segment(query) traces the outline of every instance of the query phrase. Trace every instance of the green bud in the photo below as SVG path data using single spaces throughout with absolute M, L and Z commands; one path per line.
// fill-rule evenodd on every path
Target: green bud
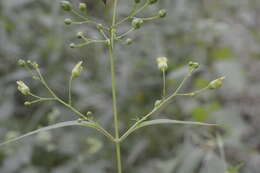
M 135 3 L 140 3 L 142 1 L 140 0 L 134 0 Z
M 167 13 L 168 12 L 164 9 L 163 9 L 159 11 L 158 14 L 160 18 L 162 18 L 166 17 Z
M 149 4 L 153 4 L 157 2 L 157 0 L 149 0 Z
M 72 70 L 71 76 L 72 78 L 76 78 L 79 77 L 83 69 L 82 64 L 84 62 L 81 61 L 77 63 Z
M 128 37 L 125 41 L 125 44 L 128 45 L 132 44 L 133 40 L 129 38 Z
M 68 25 L 72 24 L 72 20 L 70 18 L 66 18 L 64 21 L 65 24 Z
M 75 43 L 70 43 L 69 47 L 70 45 L 70 48 L 75 48 L 76 47 Z
M 218 78 L 214 80 L 209 83 L 208 88 L 214 90 L 212 89 L 217 89 L 221 87 L 223 85 L 223 81 L 225 78 L 226 77 L 221 77 L 219 78 Z
M 111 44 L 111 43 L 110 39 L 107 39 L 106 41 L 106 45 L 110 46 Z
M 159 57 L 155 60 L 157 60 L 157 64 L 159 69 L 162 71 L 166 71 L 168 68 L 168 63 L 167 65 L 168 59 L 165 57 Z
M 199 67 L 199 63 L 191 61 L 190 60 L 189 65 L 190 69 L 197 69 Z
M 88 111 L 86 115 L 88 116 L 88 117 L 93 115 L 94 114 L 90 111 Z
M 82 39 L 84 36 L 83 32 L 78 32 L 77 34 L 77 38 Z
M 155 107 L 157 107 L 161 104 L 162 100 L 156 100 L 154 106 Z
M 66 11 L 70 11 L 71 9 L 71 5 L 69 1 L 61 1 L 60 4 L 61 8 Z
M 139 29 L 144 22 L 143 19 L 139 18 L 134 18 L 132 21 L 132 27 L 135 29 Z
M 25 61 L 21 59 L 18 60 L 18 65 L 21 66 L 25 66 L 26 65 L 26 61 Z
M 84 12 L 88 11 L 87 10 L 87 6 L 86 3 L 79 3 L 79 9 Z
M 30 106 L 31 104 L 32 103 L 27 101 L 25 102 L 24 103 L 25 106 Z
M 97 26 L 96 26 L 98 30 L 103 30 L 104 28 L 102 24 L 97 24 Z
M 18 87 L 16 88 L 24 95 L 28 95 L 30 92 L 30 90 L 28 86 L 22 81 L 18 81 L 16 82 Z

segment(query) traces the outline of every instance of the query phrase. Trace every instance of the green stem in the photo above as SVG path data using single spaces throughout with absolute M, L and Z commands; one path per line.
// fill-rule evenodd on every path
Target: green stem
M 166 95 L 166 83 L 165 70 L 163 70 L 163 94 L 162 98 L 164 99 Z
M 132 28 L 130 29 L 116 38 L 117 39 L 121 39 L 136 29 Z
M 148 21 L 157 19 L 161 18 L 157 15 L 156 16 L 144 18 L 141 19 L 144 21 Z
M 71 75 L 69 82 L 69 105 L 72 105 L 72 98 L 71 94 L 72 90 L 71 92 L 72 85 L 72 81 L 73 79 Z
M 116 22 L 117 10 L 118 0 L 115 0 L 114 2 L 113 13 L 111 30 L 110 37 L 109 53 L 110 61 L 110 65 L 112 89 L 113 108 L 114 119 L 115 137 L 116 152 L 117 164 L 117 171 L 118 173 L 122 173 L 121 153 L 121 150 L 119 138 L 119 124 L 117 110 L 117 105 L 116 86 L 115 67 L 113 50 L 114 48 L 114 44 L 116 28 Z

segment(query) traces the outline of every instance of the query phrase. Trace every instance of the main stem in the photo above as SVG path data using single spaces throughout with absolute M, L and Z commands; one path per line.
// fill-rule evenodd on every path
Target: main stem
M 121 150 L 119 136 L 119 124 L 117 110 L 117 105 L 116 86 L 115 68 L 114 51 L 114 44 L 116 28 L 116 24 L 117 8 L 118 0 L 114 0 L 113 14 L 112 21 L 110 37 L 109 53 L 110 59 L 110 65 L 112 88 L 113 109 L 114 119 L 115 137 L 116 154 L 117 162 L 117 169 L 118 173 L 122 173 L 121 153 Z

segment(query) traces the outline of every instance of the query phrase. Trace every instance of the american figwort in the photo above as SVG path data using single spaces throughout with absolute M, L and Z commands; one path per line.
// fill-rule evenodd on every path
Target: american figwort
M 77 9 L 73 8 L 69 1 L 62 1 L 60 4 L 63 10 L 77 17 L 78 21 L 67 18 L 63 21 L 66 25 L 79 24 L 91 24 L 96 26 L 96 30 L 104 39 L 97 40 L 89 38 L 82 32 L 79 32 L 75 35 L 83 42 L 79 44 L 71 43 L 69 46 L 73 48 L 83 47 L 92 43 L 99 43 L 104 45 L 108 50 L 110 63 L 111 81 L 112 85 L 111 88 L 113 104 L 112 105 L 114 121 L 114 134 L 112 134 L 102 127 L 96 120 L 92 118 L 92 114 L 90 111 L 86 113 L 81 112 L 73 106 L 71 91 L 72 85 L 75 80 L 80 77 L 84 65 L 83 61 L 78 62 L 71 71 L 69 82 L 69 86 L 68 100 L 62 100 L 48 85 L 40 70 L 39 66 L 36 62 L 21 60 L 18 63 L 32 74 L 33 78 L 41 83 L 49 93 L 49 97 L 42 97 L 34 94 L 26 84 L 22 81 L 17 81 L 18 90 L 24 95 L 28 95 L 33 99 L 24 103 L 27 106 L 40 102 L 55 101 L 63 105 L 79 116 L 78 120 L 59 123 L 33 131 L 19 137 L 11 139 L 1 144 L 2 145 L 15 141 L 30 135 L 44 131 L 67 126 L 83 126 L 93 128 L 95 129 L 105 136 L 115 145 L 117 165 L 117 172 L 122 173 L 121 150 L 121 144 L 131 134 L 142 127 L 160 124 L 175 124 L 204 125 L 209 126 L 217 124 L 212 124 L 197 122 L 184 121 L 165 119 L 157 119 L 151 120 L 152 115 L 159 111 L 164 105 L 177 96 L 194 96 L 207 90 L 220 88 L 223 83 L 224 77 L 217 78 L 201 89 L 187 93 L 179 93 L 186 81 L 199 66 L 198 62 L 189 62 L 187 74 L 177 88 L 173 93 L 166 93 L 166 73 L 168 69 L 168 57 L 160 57 L 156 58 L 158 69 L 162 74 L 162 94 L 161 98 L 156 99 L 154 106 L 150 112 L 136 119 L 134 124 L 125 132 L 119 132 L 119 118 L 117 104 L 117 94 L 115 70 L 116 66 L 115 61 L 114 49 L 117 43 L 128 45 L 134 41 L 130 38 L 125 38 L 130 33 L 139 29 L 148 22 L 166 17 L 167 13 L 165 9 L 159 10 L 154 16 L 142 18 L 137 15 L 149 6 L 155 4 L 158 0 L 133 0 L 134 6 L 128 16 L 118 21 L 117 11 L 118 5 L 118 0 L 114 0 L 113 6 L 112 23 L 108 26 L 105 24 L 101 24 L 93 20 L 87 15 L 88 11 L 88 5 L 84 3 L 79 3 Z M 125 33 L 118 33 L 118 28 L 125 22 L 130 22 L 130 27 Z M 104 4 L 106 4 L 107 0 L 103 0 Z

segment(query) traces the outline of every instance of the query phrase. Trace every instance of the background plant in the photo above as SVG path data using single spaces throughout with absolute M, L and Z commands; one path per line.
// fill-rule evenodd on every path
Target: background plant
M 138 112 L 143 111 L 145 106 L 141 106 L 144 105 L 140 103 L 146 102 L 146 105 L 149 105 L 146 107 L 150 109 L 151 106 L 153 104 L 154 100 L 147 97 L 150 95 L 153 96 L 154 94 L 150 94 L 149 90 L 151 90 L 151 93 L 154 93 L 155 88 L 157 91 L 158 94 L 158 97 L 160 97 L 161 88 L 159 87 L 161 85 L 161 81 L 159 77 L 160 76 L 156 70 L 152 70 L 152 72 L 149 72 L 150 70 L 147 69 L 154 69 L 155 65 L 154 60 L 147 61 L 148 58 L 145 57 L 150 57 L 150 58 L 157 57 L 151 54 L 167 54 L 168 57 L 175 57 L 176 61 L 172 62 L 172 64 L 170 64 L 170 68 L 173 68 L 173 66 L 175 66 L 176 63 L 176 67 L 174 67 L 174 69 L 180 69 L 180 68 L 177 68 L 177 64 L 182 64 L 182 58 L 184 59 L 185 57 L 186 61 L 190 61 L 186 59 L 187 57 L 194 56 L 197 61 L 203 62 L 204 65 L 204 50 L 214 53 L 213 55 L 217 57 L 224 57 L 225 56 L 227 57 L 227 53 L 223 54 L 216 54 L 214 52 L 216 50 L 222 50 L 215 46 L 214 49 L 209 49 L 207 48 L 209 45 L 216 45 L 217 44 L 212 42 L 212 43 L 208 42 L 208 40 L 205 49 L 202 44 L 194 44 L 194 40 L 196 38 L 192 37 L 192 40 L 188 40 L 184 38 L 187 38 L 189 36 L 189 33 L 191 33 L 192 35 L 194 35 L 194 32 L 188 32 L 187 30 L 184 29 L 187 27 L 187 23 L 191 24 L 192 26 L 194 21 L 196 24 L 194 26 L 201 26 L 202 23 L 204 25 L 204 22 L 200 22 L 198 20 L 194 20 L 194 18 L 185 18 L 179 17 L 180 15 L 176 15 L 177 12 L 173 14 L 168 15 L 174 15 L 169 17 L 161 22 L 166 23 L 166 26 L 162 28 L 161 26 L 160 29 L 164 30 L 165 29 L 166 31 L 162 32 L 161 31 L 156 34 L 161 35 L 162 37 L 159 37 L 160 39 L 163 38 L 163 44 L 162 45 L 166 45 L 165 49 L 162 50 L 151 50 L 151 46 L 152 45 L 149 39 L 147 39 L 148 37 L 145 37 L 140 40 L 142 44 L 141 44 L 144 47 L 144 49 L 140 47 L 136 47 L 134 46 L 135 44 L 132 45 L 126 49 L 122 49 L 123 51 L 120 52 L 120 54 L 123 54 L 126 56 L 120 56 L 121 58 L 127 57 L 124 59 L 124 61 L 119 61 L 120 65 L 123 71 L 127 69 L 122 68 L 127 66 L 121 66 L 121 63 L 127 63 L 128 66 L 134 65 L 134 64 L 139 64 L 138 68 L 134 67 L 128 67 L 135 70 L 130 70 L 135 73 L 131 75 L 127 75 L 128 77 L 127 79 L 131 76 L 132 78 L 137 77 L 137 79 L 134 80 L 140 81 L 139 78 L 147 74 L 146 81 L 143 81 L 144 84 L 141 83 L 132 83 L 135 86 L 130 88 L 140 88 L 140 85 L 144 87 L 144 86 L 155 86 L 150 88 L 149 90 L 146 90 L 147 95 L 140 97 L 140 95 L 136 99 L 139 98 L 142 100 L 141 98 L 146 98 L 147 102 L 144 100 L 140 102 L 135 102 L 139 104 L 137 105 L 131 105 L 129 106 L 129 104 L 123 104 L 123 102 L 121 100 L 120 103 L 122 103 L 123 105 L 128 105 L 128 107 L 124 109 L 125 112 L 127 110 L 131 112 L 129 116 L 134 114 L 134 112 L 137 112 L 138 107 L 137 106 L 140 105 L 141 110 Z M 136 151 L 137 148 L 145 144 L 144 141 L 148 140 L 148 144 L 145 145 L 147 150 L 147 145 L 148 147 L 148 151 L 144 153 L 149 155 L 144 155 L 145 158 L 151 158 L 151 159 L 157 157 L 159 158 L 159 156 L 164 156 L 161 161 L 161 159 L 156 160 L 151 162 L 155 162 L 156 164 L 152 164 L 154 167 L 155 165 L 159 165 L 167 162 L 165 160 L 168 160 L 169 158 L 171 158 L 172 154 L 176 152 L 171 152 L 167 154 L 167 151 L 169 151 L 172 147 L 174 142 L 174 148 L 179 148 L 179 147 L 175 147 L 178 146 L 178 139 L 181 139 L 182 134 L 186 134 L 188 137 L 190 133 L 188 133 L 189 130 L 183 127 L 183 128 L 179 127 L 177 129 L 174 128 L 173 131 L 171 130 L 170 134 L 176 140 L 173 141 L 171 137 L 171 140 L 168 141 L 161 142 L 161 145 L 164 146 L 166 153 L 162 153 L 158 151 L 161 151 L 160 147 L 156 147 L 157 150 L 152 149 L 153 147 L 150 146 L 157 145 L 155 140 L 150 140 L 151 138 L 149 136 L 152 136 L 148 134 L 154 133 L 153 134 L 156 134 L 157 130 L 147 129 L 148 130 L 141 133 L 146 133 L 146 139 L 144 139 L 142 141 L 138 141 L 139 145 L 132 145 L 138 142 L 134 140 L 134 138 L 130 138 L 129 141 L 129 145 L 134 146 L 133 151 Z M 193 112 L 192 115 L 197 115 L 198 113 L 195 112 L 200 112 L 205 118 L 205 111 L 207 116 L 208 114 L 207 112 L 210 112 L 211 118 L 215 119 L 215 118 L 222 121 L 224 117 L 221 116 L 217 116 L 215 117 L 216 110 L 219 110 L 219 107 L 214 104 L 211 105 L 211 95 L 208 94 L 199 97 L 200 99 L 192 99 L 193 101 L 187 101 L 191 99 L 185 99 L 180 98 L 175 102 L 175 105 L 178 107 L 178 104 L 183 105 L 184 103 L 186 103 L 185 105 L 187 106 L 184 107 L 186 108 L 185 111 L 181 111 L 181 108 L 178 110 L 171 107 L 167 108 L 166 113 L 163 113 L 168 115 L 182 115 L 182 117 L 177 117 L 177 119 L 181 118 L 181 119 L 190 119 L 190 114 L 189 112 L 192 111 Z M 49 82 L 51 85 L 54 85 L 52 88 L 61 88 L 61 89 L 58 89 L 59 94 L 61 95 L 67 91 L 62 92 L 62 86 L 64 86 L 65 82 L 61 82 L 56 84 L 56 82 L 52 82 L 52 78 L 55 81 L 63 79 L 61 77 L 58 77 L 60 73 L 57 73 L 57 69 L 54 70 L 46 70 L 51 69 L 51 67 L 58 67 L 55 62 L 55 58 L 58 63 L 59 56 L 56 57 L 57 54 L 50 56 L 51 58 L 47 58 L 47 56 L 44 54 L 44 51 L 42 51 L 43 55 L 42 57 L 46 57 L 45 59 L 44 58 L 37 60 L 44 70 L 44 73 L 48 73 L 48 78 L 51 81 Z M 233 59 L 213 61 L 210 63 L 214 64 L 212 69 L 212 66 L 210 66 L 210 70 L 205 69 L 206 67 L 202 67 L 202 70 L 198 71 L 200 73 L 200 76 L 204 76 L 204 78 L 210 78 L 209 75 L 212 73 L 209 73 L 211 70 L 213 73 L 219 73 L 218 67 L 222 67 L 223 63 L 226 64 L 223 68 L 221 68 L 220 73 L 224 73 L 223 71 L 224 69 L 229 69 L 225 74 L 227 74 L 228 78 L 230 78 L 231 72 L 229 71 L 231 68 L 225 68 L 232 64 L 232 67 L 234 67 L 234 65 L 232 64 Z M 96 68 L 93 71 L 97 71 L 94 76 L 91 74 L 91 70 L 88 71 L 86 77 L 91 77 L 87 79 L 93 79 L 97 77 L 101 77 L 101 76 L 107 73 L 103 71 L 107 69 L 97 68 L 99 64 L 105 63 L 106 59 L 101 56 L 100 59 L 96 59 L 94 60 L 90 58 L 91 56 L 87 56 L 88 60 L 90 61 L 100 61 L 100 63 L 93 63 L 96 64 L 97 66 L 92 66 Z M 103 99 L 100 98 L 104 98 L 104 97 L 92 97 L 93 99 L 91 99 L 92 101 L 89 101 L 86 99 L 86 101 L 84 103 L 78 103 L 80 107 L 87 110 L 85 103 L 94 102 L 94 100 L 99 98 L 100 99 L 100 104 L 93 104 L 94 106 L 91 106 L 92 110 L 98 110 L 98 111 L 107 110 L 103 106 L 106 105 L 106 103 L 102 102 Z M 174 42 L 176 41 L 175 46 L 171 47 L 167 53 L 157 53 L 164 50 L 167 50 L 167 44 L 166 43 L 172 43 L 168 45 L 173 45 L 173 41 L 172 38 L 169 38 L 169 33 L 172 33 L 172 30 L 176 30 L 176 27 L 178 27 L 180 32 L 178 33 L 179 36 L 178 37 L 176 35 Z M 75 58 L 79 58 L 79 57 L 75 56 L 75 54 L 72 54 L 72 56 L 68 56 L 67 62 L 68 64 L 62 67 L 68 70 L 66 70 L 68 75 L 69 72 L 72 69 L 72 64 L 75 64 L 75 62 L 79 61 L 81 58 L 76 60 Z M 145 54 L 142 54 L 139 57 L 144 57 L 144 59 L 127 58 L 132 56 L 127 56 L 127 53 L 129 49 L 129 51 L 133 52 L 131 49 L 138 50 L 139 49 L 144 51 L 140 51 L 141 54 L 142 52 L 149 52 Z M 123 98 L 135 98 L 135 97 L 127 97 L 128 94 L 134 96 L 136 92 L 134 92 L 139 90 L 128 91 L 128 93 L 124 92 L 126 87 L 118 87 L 120 89 L 120 93 L 122 93 L 124 95 L 124 97 L 122 97 L 122 94 L 120 98 L 123 100 Z M 104 111 L 104 114 L 97 114 L 99 117 L 97 118 L 102 119 L 102 124 L 106 124 L 105 122 L 106 118 L 109 118 L 110 114 L 109 112 Z M 164 5 L 168 6 L 169 8 L 172 5 L 177 7 L 178 5 L 176 5 L 177 2 L 173 2 L 172 0 L 171 2 L 161 2 L 162 7 Z M 176 74 L 181 74 L 181 69 L 179 73 L 176 73 L 176 71 L 174 70 L 174 76 L 168 75 L 168 81 L 175 82 L 176 81 L 170 80 L 171 78 L 175 80 L 178 79 L 178 76 L 176 77 Z M 220 98 L 222 99 L 229 95 L 227 95 L 235 92 L 234 86 L 232 92 L 231 90 L 228 90 L 230 87 L 226 88 L 222 92 L 226 91 L 228 94 L 225 94 L 225 96 L 222 95 Z M 41 110 L 45 108 L 45 110 L 49 111 L 46 108 L 50 106 L 48 104 L 45 106 L 45 104 L 40 107 L 40 108 L 34 107 L 30 108 L 30 111 L 42 109 Z M 233 115 L 237 115 L 238 113 L 230 113 L 233 112 L 233 110 L 236 110 L 236 112 L 241 109 L 235 109 L 233 106 L 232 111 L 230 109 L 228 109 L 229 111 L 226 113 L 230 115 L 229 117 L 234 117 Z M 76 96 L 83 97 L 82 95 L 79 95 L 77 93 L 79 88 L 77 86 L 80 86 L 80 84 L 77 83 L 84 83 L 78 81 L 75 83 L 77 89 L 75 89 L 74 94 Z M 203 107 L 197 108 L 193 110 L 190 106 L 193 105 L 196 107 L 196 104 L 190 104 L 195 102 L 200 102 Z M 207 18 L 215 18 L 215 20 L 219 13 L 219 14 L 228 8 L 228 6 L 225 6 L 226 8 L 223 8 L 223 10 L 218 11 L 219 12 L 214 14 L 214 16 L 210 15 L 210 17 Z M 146 25 L 144 27 L 150 28 L 148 30 L 151 30 L 159 31 L 159 28 L 154 27 L 151 25 Z M 12 125 L 13 128 L 12 129 L 19 129 L 15 127 L 15 123 L 13 123 L 19 121 L 21 118 L 18 119 L 13 117 Z M 195 136 L 201 137 L 202 131 L 200 132 L 200 128 L 196 128 L 197 135 L 194 134 L 193 132 L 192 136 Z M 87 81 L 84 82 L 88 82 L 89 85 L 83 85 L 86 86 L 88 88 L 93 86 L 96 88 L 95 86 L 98 85 L 92 84 L 95 83 L 95 81 L 91 81 L 91 85 L 90 82 Z M 228 124 L 233 124 L 233 121 L 235 124 L 239 124 L 239 130 L 241 127 L 244 127 L 240 123 L 237 123 L 237 121 L 234 121 L 234 119 L 232 121 L 225 121 L 228 122 Z M 196 4 L 187 3 L 189 4 L 189 9 L 192 9 L 196 11 Z M 215 24 L 216 21 L 206 21 L 207 26 L 212 27 L 212 24 Z M 157 135 L 157 139 L 159 142 L 161 137 L 162 139 L 167 139 L 164 136 Z M 173 27 L 171 22 L 175 22 L 172 19 L 176 20 L 176 23 L 178 21 L 178 25 L 175 25 L 176 27 Z M 147 73 L 144 74 L 142 69 L 144 68 L 139 68 L 144 66 L 149 68 L 146 68 Z M 246 51 L 243 52 L 253 52 L 251 51 L 255 46 L 251 46 L 251 48 Z M 174 169 L 175 171 L 181 171 L 182 169 L 181 167 L 171 169 Z M 132 74 L 125 71 L 125 73 L 119 73 L 121 77 L 121 75 Z M 102 88 L 104 89 L 104 91 L 108 91 L 105 89 L 106 88 L 106 83 L 105 82 Z M 198 36 L 201 40 L 208 39 L 208 37 L 200 37 Z M 178 41 L 178 38 L 182 38 L 182 39 L 186 40 L 185 42 Z M 186 17 L 190 15 L 187 13 L 187 10 L 182 13 L 185 14 Z M 226 106 L 230 108 L 230 103 L 232 105 L 233 101 L 229 100 L 229 105 Z M 35 9 L 39 10 L 37 12 L 42 8 L 37 5 Z M 145 34 L 148 35 L 153 32 L 147 32 L 147 30 L 145 30 Z M 12 51 L 12 55 L 8 57 L 14 57 L 15 51 Z M 29 169 L 31 170 L 36 168 L 25 167 L 24 169 Z M 237 6 L 246 7 L 240 3 L 238 3 Z M 246 11 L 247 8 L 242 8 L 239 11 Z M 192 81 L 197 81 L 196 77 L 197 75 L 195 75 Z M 69 129 L 69 132 L 73 133 L 73 131 L 76 129 Z M 231 13 L 235 15 L 236 12 L 231 12 L 228 15 L 232 16 Z M 60 131 L 56 131 L 53 135 L 59 134 Z M 34 58 L 34 56 L 27 55 L 23 57 L 31 57 Z M 61 107 L 58 109 L 61 110 L 62 112 L 66 112 L 66 110 L 61 109 Z M 191 140 L 186 141 L 186 143 L 193 144 L 194 141 L 191 143 L 189 141 Z M 32 11 L 28 10 L 27 14 L 31 14 Z M 52 38 L 52 37 L 44 37 L 44 39 L 48 40 L 48 38 Z M 101 109 L 95 109 L 95 107 L 100 106 Z M 174 162 L 173 160 L 171 161 L 169 160 L 169 163 L 173 164 Z M 196 17 L 196 15 L 194 15 L 194 12 L 192 16 L 199 19 L 199 17 Z M 37 93 L 44 92 L 44 90 L 40 90 Z M 107 117 L 103 119 L 101 118 L 101 115 L 104 115 L 104 117 Z M 20 11 L 10 10 L 15 11 L 16 13 L 21 13 Z M 230 45 L 235 45 L 235 42 L 230 43 Z M 181 49 L 176 46 L 181 44 Z M 182 37 L 182 34 L 184 31 L 185 37 Z M 88 54 L 82 49 L 82 52 L 85 54 Z M 41 54 L 35 53 L 35 57 Z M 8 72 L 10 76 L 12 73 L 10 70 Z M 186 87 L 193 87 L 193 85 L 188 85 Z M 47 124 L 42 120 L 41 124 Z M 205 140 L 207 141 L 207 139 L 203 138 L 202 141 L 205 142 Z M 194 146 L 186 146 L 189 149 Z M 225 33 L 228 33 L 227 30 L 222 31 Z M 232 48 L 232 51 L 236 51 L 237 48 L 235 49 Z M 17 79 L 22 79 L 20 77 L 15 78 L 16 81 Z M 123 79 L 126 79 L 122 77 L 120 81 L 124 81 Z M 205 129 L 203 128 L 203 134 L 205 134 Z M 86 50 L 93 50 L 92 47 Z M 128 146 L 125 146 L 125 153 Z M 71 163 L 69 167 L 71 166 L 70 169 L 73 169 Z M 244 37 L 248 38 L 244 32 Z M 18 36 L 16 38 L 20 38 L 24 36 Z M 12 61 L 12 59 L 10 58 L 8 59 L 8 61 Z M 242 79 L 244 75 L 239 75 Z M 29 131 L 29 129 L 25 129 L 23 131 Z M 163 169 L 160 166 L 158 168 L 155 169 Z M 195 29 L 193 27 L 190 27 L 191 30 Z M 144 29 L 140 30 L 141 33 L 144 31 Z M 43 38 L 41 35 L 38 34 L 40 38 Z M 124 123 L 128 123 L 122 120 L 123 125 Z M 48 51 L 49 54 L 52 53 L 52 51 Z M 195 47 L 190 47 L 190 45 L 196 46 Z M 40 45 L 37 50 L 41 49 Z M 2 51 L 2 53 L 8 52 L 7 51 Z M 27 8 L 28 6 L 23 6 L 24 8 Z M 27 46 L 25 44 L 22 44 L 22 46 Z M 13 64 L 9 62 L 9 66 Z M 149 76 L 152 76 L 153 78 L 150 79 Z M 119 85 L 123 85 L 124 82 L 121 83 Z M 241 81 L 239 86 L 243 84 Z M 66 136 L 66 139 L 70 138 L 68 136 Z M 76 139 L 73 143 L 77 143 Z M 182 149 L 178 149 L 179 151 L 183 151 Z M 59 168 L 58 166 L 57 169 L 62 169 L 62 167 Z M 57 30 L 57 33 L 60 33 L 59 30 Z M 30 54 L 30 51 L 27 51 L 28 54 Z M 13 66 L 14 66 L 16 60 L 14 61 Z M 221 64 L 216 67 L 216 64 Z M 158 79 L 155 79 L 155 76 L 157 76 Z M 227 83 L 228 86 L 230 86 L 229 82 Z M 12 90 L 12 87 L 9 87 L 10 90 Z M 106 150 L 106 149 L 101 150 L 101 152 Z M 40 166 L 39 162 L 36 165 Z M 46 4 L 41 4 L 44 5 L 49 4 L 46 2 Z M 39 42 L 41 44 L 46 42 Z M 160 48 L 161 46 L 157 46 L 157 48 Z M 204 73 L 203 71 L 207 71 L 207 73 Z M 207 102 L 204 102 L 203 100 L 207 100 Z M 35 113 L 33 115 L 40 115 Z M 20 147 L 22 146 L 22 143 L 19 145 Z M 62 148 L 63 146 L 59 146 L 59 148 Z M 250 154 L 247 156 L 254 156 Z M 100 157 L 97 156 L 93 156 L 98 157 L 100 161 Z M 183 5 L 187 7 L 187 4 Z M 124 10 L 122 10 L 122 13 L 124 13 Z M 46 29 L 46 35 L 48 33 Z M 209 33 L 209 35 L 212 35 L 212 33 Z M 224 38 L 222 36 L 218 36 L 222 38 Z M 19 47 L 20 46 L 19 43 L 17 43 Z M 48 68 L 45 67 L 48 64 Z M 232 79 L 236 79 L 233 76 Z M 6 81 L 4 79 L 0 81 Z M 99 79 L 98 81 L 104 81 Z M 32 118 L 28 117 L 28 120 Z M 160 128 L 163 131 L 164 128 Z M 184 149 L 184 146 L 180 147 Z M 30 155 L 29 151 L 27 155 Z M 44 163 L 41 162 L 42 165 L 44 165 Z M 246 26 L 244 25 L 239 28 Z M 21 108 L 24 109 L 23 105 Z M 5 3 L 5 8 L 7 4 Z M 55 8 L 53 8 L 55 13 Z M 14 32 L 12 32 L 12 35 L 14 34 Z M 202 32 L 203 34 L 205 34 L 205 32 Z M 174 54 L 172 49 L 174 49 Z M 72 64 L 69 63 L 73 61 Z M 98 74 L 103 74 L 99 76 Z M 216 76 L 216 74 L 211 76 Z M 46 95 L 43 93 L 41 95 Z M 179 138 L 176 138 L 177 136 L 179 136 Z M 241 144 L 241 148 L 242 146 L 245 146 Z M 150 159 L 147 160 L 148 163 Z M 137 166 L 138 164 L 133 164 Z M 78 169 L 83 169 L 83 168 L 78 168 Z M 40 15 L 43 17 L 43 14 Z M 156 40 L 159 39 L 156 37 Z M 104 79 L 107 77 L 104 76 Z M 131 103 L 131 100 L 128 100 Z M 6 114 L 7 111 L 4 111 Z M 213 12 L 211 11 L 211 15 Z M 33 17 L 37 17 L 37 16 L 33 16 Z M 23 26 L 23 25 L 19 25 L 19 26 Z M 9 42 L 12 40 L 11 38 Z M 145 46 L 147 46 L 147 48 L 145 48 Z M 192 49 L 196 47 L 196 49 Z M 64 52 L 68 52 L 68 48 L 67 51 Z M 78 51 L 76 51 L 76 55 Z M 19 53 L 16 54 L 21 55 Z M 209 57 L 213 57 L 210 55 Z M 169 55 L 173 55 L 173 56 L 169 56 Z M 72 58 L 75 57 L 74 60 Z M 237 62 L 237 58 L 235 61 Z M 92 67 L 88 67 L 88 68 L 92 68 Z M 94 92 L 90 92 L 89 94 Z M 102 93 L 102 92 L 98 92 L 98 93 Z M 75 99 L 75 100 L 79 100 L 79 99 Z M 243 106 L 245 103 L 243 102 Z M 19 115 L 21 111 L 19 111 Z M 226 135 L 230 137 L 230 135 Z M 64 150 L 61 151 L 63 153 Z M 127 153 L 124 154 L 129 155 Z M 60 85 L 61 87 L 57 86 Z M 12 115 L 14 114 L 11 112 Z M 232 145 L 231 143 L 229 146 Z M 7 6 L 11 8 L 10 6 Z M 180 11 L 178 11 L 178 14 Z M 19 23 L 19 21 L 16 22 Z M 75 31 L 75 34 L 77 31 Z M 232 36 L 232 34 L 229 33 Z M 69 36 L 69 34 L 66 35 Z M 241 51 L 242 49 L 239 49 Z M 199 54 L 200 56 L 197 56 Z M 87 64 L 90 64 L 87 62 Z M 235 65 L 235 67 L 238 67 Z M 138 72 L 138 70 L 141 72 Z M 27 74 L 25 74 L 25 77 Z M 186 88 L 190 90 L 189 88 Z M 175 111 L 177 111 L 176 114 Z M 196 118 L 199 118 L 195 116 Z M 140 140 L 140 138 L 137 137 Z M 195 149 L 198 147 L 195 147 Z M 104 160 L 107 160 L 104 158 Z M 193 164 L 196 165 L 196 163 Z M 141 61 L 141 66 L 140 66 Z M 235 73 L 240 74 L 240 73 Z M 39 87 L 35 88 L 36 89 Z M 12 109 L 17 110 L 17 109 Z M 34 124 L 36 125 L 37 123 Z M 120 51 L 120 49 L 118 51 Z M 230 54 L 228 56 L 230 56 Z M 62 58 L 64 58 L 64 56 Z M 61 66 L 59 68 L 61 68 Z M 165 130 L 169 128 L 167 128 Z M 239 156 L 237 156 L 239 158 Z M 180 157 L 178 157 L 180 159 Z

